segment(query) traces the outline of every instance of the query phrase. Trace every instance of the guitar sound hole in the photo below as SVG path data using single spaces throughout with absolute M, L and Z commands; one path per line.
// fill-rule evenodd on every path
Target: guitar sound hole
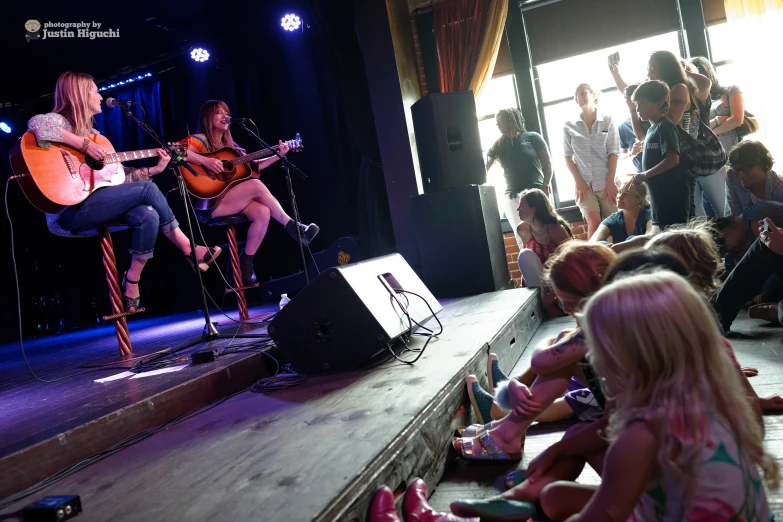
M 224 172 L 228 172 L 232 170 L 233 169 L 233 165 L 228 161 L 224 160 L 222 162 Z
M 102 160 L 97 160 L 89 156 L 85 156 L 85 164 L 90 168 L 94 170 L 101 170 L 104 168 L 104 164 Z

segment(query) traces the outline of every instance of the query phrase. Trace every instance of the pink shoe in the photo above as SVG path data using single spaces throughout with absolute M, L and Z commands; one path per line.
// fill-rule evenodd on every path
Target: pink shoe
M 376 492 L 371 502 L 368 512 L 367 522 L 401 522 L 396 510 L 393 493 L 388 487 L 384 486 Z
M 465 518 L 457 516 L 451 513 L 436 513 L 427 501 L 427 487 L 425 482 L 421 479 L 416 479 L 407 489 L 403 501 L 403 514 L 406 522 L 480 522 L 480 518 Z

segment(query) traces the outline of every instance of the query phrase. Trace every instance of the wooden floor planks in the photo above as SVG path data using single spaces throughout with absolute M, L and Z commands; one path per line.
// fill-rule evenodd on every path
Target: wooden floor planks
M 517 349 L 516 359 L 541 320 L 537 294 L 523 288 L 450 301 L 440 315 L 445 333 L 431 343 L 415 367 L 392 362 L 361 372 L 309 378 L 302 386 L 265 395 L 244 393 L 213 409 L 155 435 L 67 478 L 35 496 L 65 491 L 80 493 L 85 509 L 82 520 L 233 520 L 296 521 L 316 518 L 350 520 L 363 510 L 373 488 L 386 477 L 409 477 L 421 462 L 437 461 L 443 467 L 449 433 L 442 429 L 443 422 L 455 425 L 465 420 L 454 415 L 467 402 L 462 384 L 468 371 L 477 372 L 485 365 L 487 346 L 492 343 L 502 350 Z M 341 496 L 341 492 L 353 488 L 355 493 Z M 365 504 L 357 508 L 359 496 Z

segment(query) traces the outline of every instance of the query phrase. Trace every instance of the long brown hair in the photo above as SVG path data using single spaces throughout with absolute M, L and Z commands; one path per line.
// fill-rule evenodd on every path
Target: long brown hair
M 219 109 L 223 109 L 227 115 L 231 115 L 228 107 L 222 100 L 209 100 L 202 105 L 200 111 L 199 124 L 199 128 L 198 132 L 204 134 L 209 145 L 210 151 L 215 151 L 221 148 L 226 147 L 239 148 L 234 140 L 229 129 L 222 133 L 220 141 L 216 142 L 214 137 L 212 120 L 214 115 Z
M 94 119 L 88 105 L 91 88 L 94 81 L 93 77 L 83 73 L 65 72 L 58 78 L 55 89 L 55 105 L 53 112 L 63 115 L 71 124 L 76 135 L 83 136 L 92 133 Z
M 521 192 L 521 197 L 525 199 L 527 205 L 534 210 L 534 215 L 536 220 L 544 224 L 560 224 L 565 228 L 571 238 L 574 237 L 569 223 L 564 219 L 555 211 L 547 197 L 541 189 L 529 189 Z

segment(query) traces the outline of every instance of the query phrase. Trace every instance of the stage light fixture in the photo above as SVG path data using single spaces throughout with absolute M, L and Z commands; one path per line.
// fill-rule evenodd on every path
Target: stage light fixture
M 196 48 L 192 50 L 190 55 L 192 59 L 198 62 L 204 62 L 208 60 L 210 55 L 205 49 L 201 48 Z
M 4 122 L 0 122 L 0 130 L 8 134 L 10 134 L 12 130 L 10 126 L 8 124 Z
M 294 14 L 287 14 L 282 18 L 281 22 L 281 26 L 287 31 L 294 31 L 298 29 L 301 25 L 301 21 L 300 17 Z

